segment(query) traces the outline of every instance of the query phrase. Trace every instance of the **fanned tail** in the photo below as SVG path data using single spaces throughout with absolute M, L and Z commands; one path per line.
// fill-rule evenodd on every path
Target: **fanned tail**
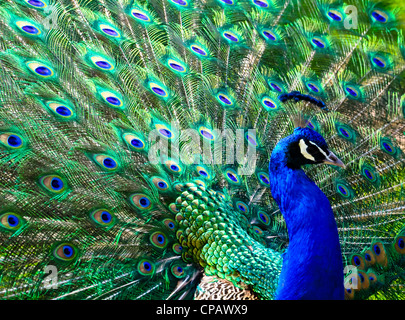
M 357 267 L 356 280 L 348 274 L 347 298 L 403 298 L 404 247 L 404 118 L 405 114 L 404 81 L 405 55 L 401 13 L 397 3 L 352 2 L 358 13 L 356 21 L 350 20 L 342 2 L 319 1 L 302 4 L 295 1 L 175 0 L 162 1 L 8 0 L 0 5 L 0 201 L 0 297 L 8 299 L 192 299 L 203 274 L 255 288 L 260 297 L 271 298 L 276 288 L 282 253 L 288 245 L 288 236 L 284 221 L 269 191 L 268 161 L 275 144 L 293 130 L 295 115 L 303 115 L 306 125 L 322 134 L 330 147 L 346 164 L 346 170 L 320 167 L 305 170 L 328 197 L 335 213 L 345 263 Z M 195 226 L 186 225 L 192 215 Z M 233 232 L 222 238 L 227 227 Z

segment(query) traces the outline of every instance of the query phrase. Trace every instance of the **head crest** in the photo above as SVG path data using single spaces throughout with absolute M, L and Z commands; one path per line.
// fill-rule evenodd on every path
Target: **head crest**
M 302 100 L 305 101 L 309 102 L 317 106 L 323 110 L 328 111 L 328 109 L 326 105 L 323 101 L 317 99 L 309 95 L 303 94 L 298 91 L 293 91 L 291 92 L 282 94 L 278 97 L 280 101 L 285 102 L 288 100 L 292 99 L 296 102 L 298 102 Z

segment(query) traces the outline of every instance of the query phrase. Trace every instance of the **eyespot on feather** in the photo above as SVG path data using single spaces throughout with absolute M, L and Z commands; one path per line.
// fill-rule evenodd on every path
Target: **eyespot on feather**
M 269 216 L 266 212 L 262 211 L 258 211 L 257 214 L 257 216 L 260 222 L 267 226 L 269 226 L 270 222 L 271 221 Z
M 178 74 L 185 74 L 187 71 L 187 66 L 183 63 L 179 61 L 172 59 L 168 59 L 166 63 L 169 68 L 174 72 Z
M 162 249 L 166 247 L 167 246 L 168 240 L 165 234 L 159 231 L 155 231 L 157 232 L 152 233 L 149 239 L 150 239 L 150 242 L 156 247 Z
M 189 2 L 185 0 L 169 0 L 170 2 L 176 6 L 178 6 L 182 8 L 187 7 L 189 6 Z
M 202 57 L 207 57 L 209 54 L 207 49 L 200 45 L 195 43 L 190 45 L 189 48 L 194 54 L 201 58 Z
M 97 225 L 105 227 L 109 227 L 113 225 L 115 222 L 115 218 L 111 212 L 109 210 L 105 209 L 99 209 L 91 212 L 90 216 L 91 218 Z
M 17 27 L 23 34 L 31 36 L 40 36 L 42 33 L 41 29 L 36 25 L 28 21 L 20 20 L 18 21 L 16 21 L 15 24 Z
M 255 226 L 254 225 L 252 229 L 254 233 L 260 236 L 263 234 L 262 228 L 261 230 L 259 227 Z
M 394 247 L 396 251 L 397 252 L 402 255 L 404 255 L 405 253 L 405 236 L 403 235 L 399 235 L 395 238 L 394 243 Z
M 182 172 L 182 167 L 178 163 L 173 160 L 169 160 L 171 159 L 167 160 L 166 160 L 164 164 L 165 164 L 166 169 L 171 173 L 177 175 L 181 174 Z
M 364 252 L 364 256 L 365 262 L 367 266 L 370 266 L 375 264 L 376 260 L 375 256 L 372 250 L 369 249 Z
M 134 7 L 131 11 L 131 16 L 137 21 L 143 23 L 151 23 L 152 21 L 152 20 L 148 13 L 139 9 L 135 8 Z
M 98 31 L 102 33 L 104 35 L 110 38 L 117 39 L 121 38 L 121 34 L 119 30 L 111 25 L 100 23 L 98 26 Z
M 184 278 L 186 274 L 185 275 L 185 270 L 183 265 L 177 263 L 173 265 L 172 265 L 170 270 L 171 270 L 172 275 L 179 279 Z
M 206 140 L 213 141 L 215 140 L 216 136 L 215 136 L 213 131 L 210 129 L 204 126 L 200 126 L 198 130 L 200 135 Z
M 159 135 L 163 137 L 164 138 L 168 139 L 172 139 L 174 136 L 174 134 L 170 128 L 163 124 L 158 124 L 160 123 L 156 124 L 155 125 L 156 130 L 158 130 Z
M 266 187 L 270 187 L 270 178 L 268 174 L 268 173 L 260 171 L 260 172 L 257 173 L 257 177 L 259 181 L 260 184 Z
M 152 202 L 148 196 L 144 194 L 136 193 L 138 194 L 135 194 L 131 195 L 130 200 L 131 203 L 137 208 L 142 211 L 148 210 L 152 208 Z
M 24 2 L 28 4 L 31 7 L 38 9 L 43 9 L 47 7 L 48 6 L 47 2 L 46 2 L 42 0 L 24 0 Z
M 95 55 L 90 57 L 90 60 L 93 64 L 93 66 L 100 70 L 107 71 L 111 71 L 115 69 L 115 68 L 114 64 L 103 57 Z
M 154 274 L 155 270 L 155 266 L 153 262 L 152 262 L 148 259 L 143 259 L 141 260 L 140 260 L 137 266 L 137 269 L 140 274 L 146 276 L 150 276 Z
M 170 211 L 175 214 L 176 214 L 181 211 L 177 208 L 177 207 L 175 203 L 171 203 L 169 206 Z
M 43 79 L 44 80 L 52 79 L 55 75 L 55 71 L 49 66 L 41 62 L 37 61 L 29 61 L 25 63 L 27 64 L 26 65 L 31 72 L 35 75 Z
M 249 213 L 249 209 L 248 205 L 241 201 L 236 201 L 235 206 L 238 211 L 244 214 L 248 214 Z
M 161 85 L 153 81 L 148 82 L 148 86 L 151 92 L 159 97 L 164 98 L 168 98 L 169 94 L 168 91 L 169 90 L 162 85 Z
M 206 188 L 207 185 L 206 182 L 202 181 L 204 180 L 197 179 L 192 180 L 196 183 L 196 185 L 200 187 L 201 188 Z
M 280 108 L 275 100 L 267 96 L 265 96 L 260 100 L 262 105 L 265 109 L 265 110 L 270 111 L 278 110 Z
M 374 22 L 377 22 L 385 24 L 388 21 L 389 17 L 385 12 L 379 9 L 376 9 L 371 12 L 371 17 Z
M 23 225 L 24 220 L 21 217 L 21 216 L 13 212 L 7 212 L 0 215 L 0 227 L 4 229 L 5 230 L 14 232 L 20 229 Z
M 64 180 L 64 179 L 57 175 L 47 175 L 40 178 L 40 184 L 47 190 L 51 192 L 56 194 L 60 194 L 66 191 L 67 189 L 67 184 Z
M 122 99 L 115 93 L 107 90 L 101 90 L 100 93 L 101 96 L 103 101 L 109 106 L 113 108 L 122 109 L 124 108 L 124 104 Z
M 178 243 L 174 244 L 173 244 L 172 248 L 175 253 L 180 255 L 181 254 L 182 254 L 183 247 Z
M 239 176 L 236 172 L 235 170 L 231 169 L 226 169 L 224 172 L 224 176 L 228 183 L 235 185 L 239 185 L 241 184 L 241 180 Z
M 164 192 L 170 191 L 170 183 L 166 180 L 160 177 L 155 177 L 157 176 L 153 177 L 152 176 L 151 180 L 153 184 L 159 191 Z
M 163 220 L 163 222 L 167 228 L 168 227 L 170 230 L 174 231 L 174 230 L 176 226 L 175 221 L 173 219 L 167 218 Z
M 355 291 L 349 287 L 347 287 L 345 286 L 344 294 L 345 296 L 345 300 L 353 300 L 355 296 Z
M 196 173 L 203 179 L 211 179 L 211 175 L 209 170 L 204 166 L 200 165 L 197 165 L 195 168 Z
M 63 243 L 59 245 L 53 250 L 53 256 L 59 260 L 66 262 L 68 262 L 72 261 L 77 257 L 78 251 L 76 247 L 72 244 L 68 243 Z
M 119 164 L 117 160 L 116 160 L 112 157 L 108 155 L 102 154 L 98 154 L 100 155 L 94 155 L 93 158 L 97 165 L 103 169 L 107 171 L 112 172 L 117 171 L 119 168 Z
M 388 259 L 384 245 L 380 242 L 374 242 L 372 245 L 372 250 L 374 254 L 376 261 L 376 263 L 385 268 L 388 266 Z
M 352 265 L 353 265 L 360 269 L 364 270 L 366 265 L 364 259 L 362 255 L 358 254 L 354 254 L 353 256 L 352 254 L 351 261 L 350 259 Z
M 134 134 L 130 133 L 123 133 L 122 137 L 127 144 L 131 150 L 138 151 L 140 151 L 145 150 L 146 146 L 146 143 L 140 138 Z
M 232 43 L 237 43 L 241 41 L 240 38 L 240 36 L 235 33 L 231 31 L 228 30 L 221 33 L 222 36 L 227 42 Z
M 379 281 L 379 277 L 373 270 L 369 270 L 367 273 L 367 276 L 369 280 L 370 285 L 372 286 Z
M 0 143 L 5 147 L 11 151 L 15 151 L 23 149 L 26 145 L 24 138 L 20 135 L 16 133 L 12 132 L 2 132 L 4 133 L 0 133 Z
M 46 102 L 46 105 L 51 112 L 55 115 L 61 119 L 66 120 L 72 120 L 76 118 L 76 114 L 71 106 L 67 105 L 67 104 L 55 101 L 50 101 Z
M 370 284 L 369 278 L 365 272 L 361 270 L 358 270 L 358 275 L 360 282 L 361 290 L 367 290 L 369 288 Z

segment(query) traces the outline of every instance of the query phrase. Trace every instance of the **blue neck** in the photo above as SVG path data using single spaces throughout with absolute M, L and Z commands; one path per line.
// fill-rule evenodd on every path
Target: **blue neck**
M 283 261 L 276 297 L 278 299 L 344 299 L 343 278 L 343 270 L 342 259 L 337 228 L 329 201 L 313 181 L 308 178 L 302 169 L 292 169 L 287 166 L 288 151 L 287 146 L 294 136 L 289 136 L 281 141 L 274 149 L 271 157 L 270 168 L 271 192 L 283 215 L 287 225 L 289 236 L 289 245 Z

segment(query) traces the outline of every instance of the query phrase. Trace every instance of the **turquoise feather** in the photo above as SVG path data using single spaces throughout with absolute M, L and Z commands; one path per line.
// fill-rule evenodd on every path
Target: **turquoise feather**
M 200 0 L 79 1 L 11 0 L 0 3 L 0 243 L 0 298 L 5 299 L 241 299 L 405 299 L 403 291 L 405 263 L 403 206 L 405 109 L 404 86 L 405 51 L 403 23 L 405 19 L 398 0 L 382 2 L 355 0 L 349 4 L 340 1 Z M 347 167 L 331 167 L 321 163 L 338 163 L 338 157 Z

